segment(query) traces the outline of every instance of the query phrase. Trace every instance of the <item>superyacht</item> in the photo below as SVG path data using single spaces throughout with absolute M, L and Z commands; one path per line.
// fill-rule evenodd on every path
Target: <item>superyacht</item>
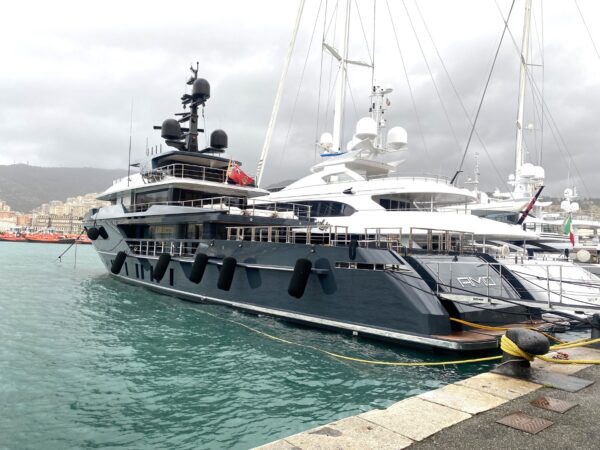
M 182 97 L 184 112 L 156 127 L 172 150 L 152 156 L 148 168 L 114 182 L 99 198 L 110 202 L 110 206 L 90 211 L 84 221 L 86 231 L 109 274 L 120 280 L 190 301 L 217 303 L 253 313 L 273 316 L 287 320 L 421 347 L 463 351 L 497 348 L 500 332 L 476 333 L 461 325 L 460 320 L 488 324 L 532 325 L 538 323 L 539 313 L 517 304 L 495 301 L 499 298 L 517 301 L 528 297 L 528 291 L 506 271 L 491 269 L 492 256 L 473 252 L 473 238 L 465 233 L 443 233 L 432 252 L 416 252 L 404 245 L 402 237 L 370 231 L 354 232 L 343 226 L 323 226 L 312 218 L 310 205 L 255 201 L 268 192 L 257 187 L 253 178 L 244 173 L 239 162 L 223 154 L 228 145 L 228 136 L 221 130 L 212 131 L 209 148 L 198 148 L 198 117 L 210 96 L 210 84 L 197 76 L 197 66 L 188 81 L 192 92 Z M 455 280 L 468 287 L 467 293 L 454 294 Z

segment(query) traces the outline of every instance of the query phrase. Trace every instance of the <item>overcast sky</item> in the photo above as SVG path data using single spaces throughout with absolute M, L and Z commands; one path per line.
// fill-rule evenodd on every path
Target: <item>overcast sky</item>
M 133 98 L 133 159 L 144 159 L 147 138 L 150 146 L 160 144 L 160 135 L 151 128 L 180 110 L 179 98 L 184 92 L 190 62 L 200 61 L 199 75 L 211 82 L 212 94 L 206 109 L 207 129 L 223 128 L 229 135 L 230 153 L 253 174 L 260 154 L 297 9 L 298 1 L 226 1 L 132 2 L 107 0 L 100 2 L 35 1 L 6 3 L 0 18 L 2 68 L 0 75 L 0 164 L 26 163 L 44 166 L 126 168 L 131 104 Z M 474 117 L 503 27 L 502 15 L 507 16 L 512 0 L 490 0 L 389 0 L 390 16 L 386 0 L 376 0 L 375 78 L 378 83 L 394 87 L 387 116 L 389 126 L 401 125 L 409 131 L 409 150 L 396 158 L 405 159 L 399 173 L 454 175 L 471 127 L 451 83 L 451 79 L 470 117 Z M 540 0 L 534 1 L 531 75 L 548 108 L 543 125 L 531 101 L 527 100 L 525 124 L 535 125 L 527 134 L 528 159 L 535 163 L 542 154 L 549 193 L 559 195 L 567 185 L 569 174 L 582 195 L 600 196 L 600 185 L 595 181 L 600 168 L 600 61 L 573 0 L 544 2 L 542 15 Z M 320 53 L 325 7 L 330 21 L 336 1 L 307 0 L 264 178 L 264 184 L 301 177 L 315 161 L 315 137 L 332 129 L 333 99 L 330 94 L 331 58 Z M 524 1 L 516 0 L 509 24 L 511 33 L 505 36 L 476 128 L 484 146 L 474 137 L 466 159 L 465 173 L 472 176 L 475 152 L 479 152 L 484 189 L 504 188 L 505 179 L 513 170 L 519 63 L 518 49 L 521 40 Z M 352 0 L 350 59 L 369 61 L 373 48 L 373 0 Z M 353 66 L 349 72 L 349 91 L 346 108 L 345 141 L 350 139 L 355 122 L 368 113 L 371 70 Z M 595 42 L 600 45 L 600 6 L 595 0 L 577 0 Z M 324 39 L 338 47 L 339 33 L 331 24 Z M 391 23 L 395 28 L 408 76 L 407 80 Z M 449 80 L 437 52 L 450 76 Z

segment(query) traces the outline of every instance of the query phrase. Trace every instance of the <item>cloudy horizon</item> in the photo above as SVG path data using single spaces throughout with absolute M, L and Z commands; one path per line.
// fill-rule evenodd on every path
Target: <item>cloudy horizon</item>
M 0 137 L 2 144 L 0 164 L 26 163 L 51 167 L 127 168 L 131 104 L 133 100 L 132 151 L 134 160 L 145 159 L 146 147 L 161 144 L 160 135 L 151 128 L 182 109 L 178 99 L 184 92 L 190 63 L 200 62 L 199 75 L 211 83 L 211 97 L 206 106 L 207 132 L 221 127 L 229 134 L 230 154 L 243 162 L 249 173 L 255 172 L 299 2 L 262 1 L 180 2 L 175 6 L 152 1 L 141 4 L 111 1 L 93 5 L 70 1 L 11 3 L 0 21 L 4 66 L 0 76 Z M 385 0 L 377 0 L 375 62 L 376 83 L 393 86 L 388 113 L 388 126 L 402 125 L 409 133 L 409 150 L 395 157 L 406 160 L 399 168 L 399 174 L 435 173 L 451 177 L 458 165 L 471 128 L 460 101 L 472 120 L 477 109 L 503 27 L 502 15 L 507 16 L 512 0 L 493 1 L 389 0 L 390 15 Z M 528 94 L 525 123 L 534 125 L 526 137 L 529 161 L 541 161 L 546 170 L 547 194 L 557 196 L 571 184 L 577 185 L 582 196 L 600 196 L 600 186 L 594 183 L 600 157 L 596 150 L 600 137 L 596 116 L 600 116 L 600 58 L 592 42 L 599 42 L 600 6 L 590 0 L 547 3 L 541 12 L 539 0 L 533 0 L 531 75 L 548 108 L 543 124 Z M 332 127 L 331 60 L 320 52 L 325 8 L 330 19 L 335 1 L 307 0 L 265 172 L 264 185 L 305 175 L 316 160 L 315 138 Z M 515 5 L 476 127 L 484 147 L 476 137 L 471 143 L 462 180 L 473 173 L 476 152 L 479 156 L 483 190 L 505 189 L 508 175 L 513 172 L 520 44 L 524 1 L 518 0 Z M 369 61 L 372 48 L 374 0 L 352 1 L 350 59 Z M 368 113 L 371 70 L 352 66 L 349 73 L 344 142 L 350 139 L 355 122 Z M 409 90 L 391 23 L 395 26 L 411 89 Z M 332 23 L 325 35 L 325 41 L 337 43 Z M 591 42 L 578 11 L 577 3 L 593 35 Z M 443 61 L 443 67 L 428 33 L 432 36 Z

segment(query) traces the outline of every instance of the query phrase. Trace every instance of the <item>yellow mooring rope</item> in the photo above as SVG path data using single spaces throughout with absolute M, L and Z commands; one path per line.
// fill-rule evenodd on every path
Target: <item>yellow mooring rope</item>
M 204 314 L 208 315 L 217 319 L 233 323 L 257 334 L 276 341 L 291 345 L 310 349 L 337 359 L 371 365 L 416 367 L 421 366 L 440 366 L 466 364 L 491 361 L 501 359 L 502 355 L 462 360 L 440 361 L 430 362 L 422 361 L 404 362 L 371 360 L 344 355 L 322 349 L 311 345 L 290 341 L 280 337 L 275 336 L 242 323 L 231 319 L 226 319 L 205 311 L 200 311 Z M 522 351 L 514 342 L 502 335 L 501 342 L 501 349 L 513 356 L 519 356 L 527 359 L 531 362 L 535 356 L 547 362 L 566 364 L 600 364 L 600 360 L 558 360 L 537 355 L 532 355 Z M 584 339 L 580 339 L 576 341 L 558 344 L 550 348 L 554 350 L 573 348 L 598 342 L 600 342 L 600 338 L 595 340 Z M 497 329 L 501 327 L 489 327 L 460 320 L 451 318 L 451 320 L 463 322 L 467 325 L 477 328 Z M 501 328 L 507 330 L 510 328 Z
M 532 361 L 537 358 L 549 363 L 566 364 L 600 364 L 600 360 L 570 360 L 556 359 L 549 357 L 527 353 L 520 348 L 510 339 L 504 334 L 501 339 L 501 349 L 505 352 L 513 356 L 520 357 Z M 600 342 L 600 338 L 596 339 L 579 340 L 569 343 L 561 344 L 549 347 L 552 350 L 558 350 L 583 346 Z
M 506 331 L 512 329 L 509 327 L 498 327 L 483 325 L 451 317 L 450 316 L 450 321 L 462 324 L 473 328 L 480 329 L 495 331 Z M 548 333 L 539 330 L 534 327 L 522 327 L 524 328 L 539 332 L 545 336 L 549 339 L 560 344 L 566 343 L 565 342 Z

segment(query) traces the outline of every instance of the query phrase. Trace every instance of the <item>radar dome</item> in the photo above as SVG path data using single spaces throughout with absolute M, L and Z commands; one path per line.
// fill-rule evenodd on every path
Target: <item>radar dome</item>
M 569 198 L 573 197 L 573 190 L 569 188 L 566 188 L 563 193 L 563 195 L 565 198 Z
M 163 121 L 161 128 L 161 138 L 169 140 L 178 140 L 183 137 L 181 129 L 179 122 L 175 119 L 170 118 Z
M 576 252 L 576 260 L 582 263 L 586 263 L 590 262 L 591 258 L 591 254 L 588 250 L 584 249 L 581 249 Z
M 534 176 L 532 177 L 535 178 L 537 180 L 543 180 L 545 177 L 545 171 L 543 167 L 539 166 L 534 166 L 533 171 Z
M 212 132 L 210 138 L 210 145 L 212 148 L 223 149 L 227 148 L 228 144 L 228 137 L 226 133 L 221 129 L 217 129 Z
M 320 136 L 319 143 L 320 147 L 321 147 L 326 150 L 330 150 L 332 148 L 333 144 L 333 137 L 331 133 L 327 132 L 325 132 Z
M 526 163 L 521 166 L 520 176 L 524 178 L 533 178 L 535 175 L 535 167 L 530 163 Z
M 404 128 L 397 126 L 399 127 L 394 127 L 389 130 L 387 136 L 387 146 L 392 149 L 396 150 L 404 148 L 407 146 L 407 132 Z
M 571 203 L 567 200 L 563 200 L 560 205 L 561 209 L 565 211 L 570 211 L 571 205 Z
M 374 139 L 377 135 L 377 126 L 376 121 L 369 117 L 363 117 L 357 122 L 356 126 L 356 130 L 355 137 L 361 140 L 368 139 Z
M 572 202 L 571 205 L 570 211 L 572 212 L 576 212 L 579 211 L 580 208 L 578 203 L 576 202 Z
M 192 96 L 194 100 L 204 102 L 210 98 L 210 85 L 206 79 L 199 78 L 194 81 L 192 88 Z

